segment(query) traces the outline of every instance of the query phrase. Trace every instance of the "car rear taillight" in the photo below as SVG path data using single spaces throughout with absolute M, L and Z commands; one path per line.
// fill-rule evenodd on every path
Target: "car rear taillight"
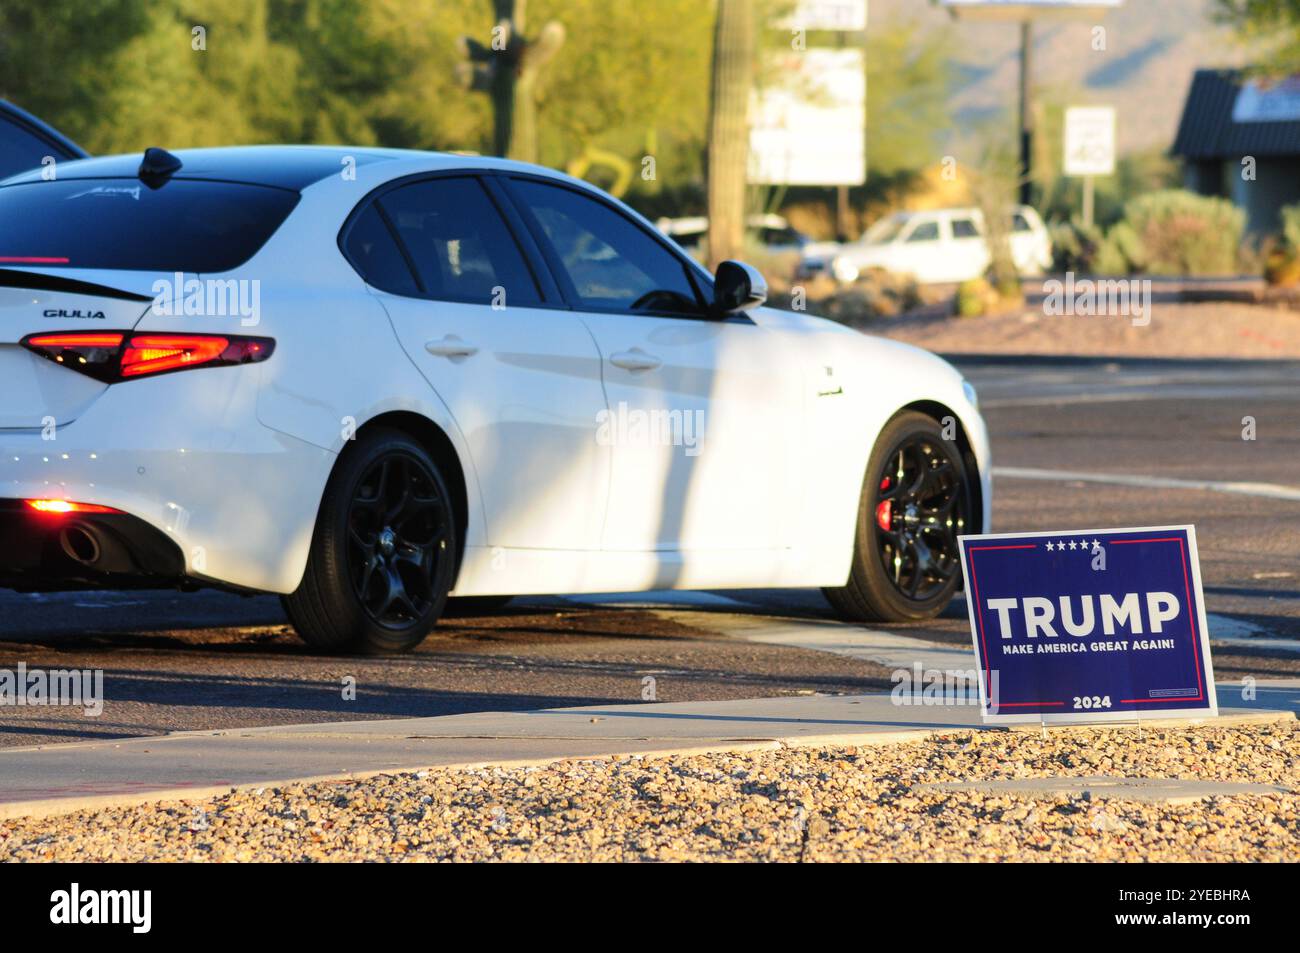
M 96 504 L 81 503 L 58 499 L 26 499 L 25 503 L 30 509 L 39 513 L 59 515 L 70 514 L 107 514 L 120 513 L 121 511 L 109 507 Z
M 22 345 L 40 356 L 102 381 L 109 383 L 200 367 L 226 366 L 260 362 L 272 356 L 275 343 L 272 339 L 225 335 L 159 333 L 133 334 L 125 332 L 60 332 L 29 335 L 22 340 Z

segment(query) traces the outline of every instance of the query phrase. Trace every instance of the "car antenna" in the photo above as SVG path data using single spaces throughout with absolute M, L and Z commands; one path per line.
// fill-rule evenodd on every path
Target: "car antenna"
M 160 187 L 177 171 L 181 168 L 183 163 L 177 156 L 159 147 L 148 147 L 145 151 L 143 159 L 138 170 L 138 176 L 150 189 L 156 189 Z

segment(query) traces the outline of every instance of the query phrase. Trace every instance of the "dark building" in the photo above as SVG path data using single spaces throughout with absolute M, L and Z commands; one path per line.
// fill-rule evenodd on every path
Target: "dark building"
M 1201 194 L 1227 198 L 1247 213 L 1247 231 L 1255 235 L 1281 231 L 1279 211 L 1285 205 L 1300 203 L 1300 76 L 1267 85 L 1245 80 L 1238 71 L 1225 70 L 1199 70 L 1195 73 L 1172 152 L 1184 160 L 1186 187 Z

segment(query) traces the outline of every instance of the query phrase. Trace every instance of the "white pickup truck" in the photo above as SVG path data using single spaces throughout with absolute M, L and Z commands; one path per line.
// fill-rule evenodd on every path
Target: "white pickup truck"
M 864 272 L 875 267 L 896 274 L 909 274 L 922 284 L 959 282 L 983 276 L 990 265 L 983 214 L 975 208 L 956 208 L 914 212 L 899 212 L 875 222 L 857 242 L 846 243 L 828 253 L 823 247 L 805 255 L 798 270 L 802 278 L 828 272 L 840 282 L 853 282 Z M 1052 244 L 1046 228 L 1037 212 L 1029 206 L 1015 208 L 1010 246 L 1016 266 L 1022 275 L 1042 274 L 1052 264 Z

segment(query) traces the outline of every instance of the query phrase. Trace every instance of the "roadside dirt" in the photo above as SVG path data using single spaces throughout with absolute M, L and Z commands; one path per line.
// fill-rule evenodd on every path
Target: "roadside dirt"
M 1250 304 L 1161 302 L 1157 299 L 1152 303 L 1150 324 L 1135 325 L 1131 316 L 1048 316 L 1041 305 L 1032 302 L 1016 313 L 961 319 L 950 315 L 948 303 L 932 305 L 892 319 L 879 319 L 852 324 L 857 330 L 911 343 L 934 351 L 951 354 L 1013 354 L 1268 360 L 1300 359 L 1300 313 Z

